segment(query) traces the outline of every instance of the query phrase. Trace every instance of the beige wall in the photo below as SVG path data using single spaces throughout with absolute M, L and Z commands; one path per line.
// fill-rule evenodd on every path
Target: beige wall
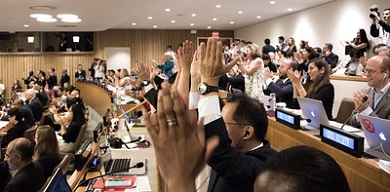
M 341 56 L 344 52 L 344 47 L 340 44 L 340 40 L 352 40 L 355 36 L 359 28 L 365 29 L 370 40 L 373 39 L 369 33 L 369 29 L 371 24 L 371 20 L 369 17 L 369 7 L 377 3 L 382 16 L 383 9 L 390 8 L 390 0 L 336 0 L 336 1 L 295 13 L 278 18 L 266 21 L 237 30 L 235 30 L 235 37 L 252 41 L 262 47 L 265 38 L 270 38 L 272 46 L 273 45 L 277 44 L 277 37 L 282 35 L 287 39 L 289 37 L 294 37 L 296 42 L 303 40 L 308 40 L 310 46 L 316 47 L 317 46 L 323 47 L 324 43 L 331 42 L 334 46 L 334 52 Z

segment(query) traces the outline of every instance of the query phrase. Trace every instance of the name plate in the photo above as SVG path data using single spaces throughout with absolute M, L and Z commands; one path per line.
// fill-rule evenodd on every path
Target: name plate
M 292 128 L 296 129 L 300 129 L 300 115 L 295 114 L 287 111 L 280 108 L 276 108 L 275 115 L 276 121 L 286 125 Z
M 326 126 L 321 124 L 320 127 L 320 131 L 321 141 L 337 148 L 351 155 L 359 158 L 363 156 L 364 150 L 364 137 L 363 137 L 353 134 L 332 126 Z

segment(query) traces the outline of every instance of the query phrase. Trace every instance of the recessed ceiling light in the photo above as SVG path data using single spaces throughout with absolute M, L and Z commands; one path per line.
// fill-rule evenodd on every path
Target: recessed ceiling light
M 133 26 L 137 25 L 135 24 L 137 23 L 132 23 Z
M 217 4 L 219 5 L 216 5 L 216 8 L 221 8 L 221 5 Z
M 217 18 L 214 18 L 211 20 L 216 21 L 217 21 Z
M 153 25 L 153 28 L 157 28 L 158 26 L 157 25 Z
M 61 21 L 63 22 L 72 23 L 76 23 L 81 22 L 81 19 L 79 18 L 62 18 Z
M 176 21 L 175 20 L 171 20 L 171 23 L 176 23 Z
M 268 2 L 272 5 L 277 4 L 275 3 L 277 2 L 273 1 Z
M 234 22 L 232 21 L 230 21 L 230 24 L 234 24 Z
M 57 17 L 60 18 L 79 18 L 79 16 L 72 14 L 58 14 Z
M 48 18 L 52 18 L 52 16 L 48 14 L 31 14 L 30 17 L 35 18 L 41 18 L 45 17 Z
M 261 19 L 261 16 L 256 16 L 257 19 Z
M 40 17 L 36 19 L 38 20 L 36 21 L 43 22 L 47 22 L 48 23 L 55 22 L 58 20 L 54 18 Z
M 198 15 L 196 13 L 192 13 L 191 15 L 192 17 L 196 17 Z
M 190 26 L 194 26 L 194 23 L 190 23 Z
M 148 20 L 152 20 L 153 18 L 154 17 L 150 16 L 149 15 Z
M 243 14 L 243 11 L 238 11 L 238 14 Z
M 171 10 L 168 8 L 165 9 L 166 12 L 170 12 Z
M 30 26 L 27 24 L 25 24 L 24 27 L 28 28 Z
M 288 9 L 286 10 L 290 12 L 294 10 L 292 8 L 288 8 Z
M 211 29 L 211 26 L 207 26 L 207 29 Z

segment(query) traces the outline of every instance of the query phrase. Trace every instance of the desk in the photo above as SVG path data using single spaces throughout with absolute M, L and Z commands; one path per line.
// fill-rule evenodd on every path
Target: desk
M 124 157 L 130 157 L 134 156 L 146 158 L 146 174 L 148 177 L 151 189 L 152 192 L 156 192 L 157 190 L 158 183 L 157 176 L 157 167 L 154 150 L 152 141 L 146 128 L 137 128 L 131 130 L 131 134 L 134 136 L 140 135 L 144 135 L 146 140 L 150 141 L 152 145 L 148 148 L 141 149 L 125 150 Z M 76 188 L 75 187 L 82 178 L 84 174 L 88 169 L 86 165 L 80 172 L 76 170 L 68 180 L 68 182 L 72 189 Z M 91 173 L 87 173 L 87 177 L 85 178 L 90 178 L 96 176 L 100 175 L 99 174 L 98 172 L 89 172 Z M 81 187 L 76 191 L 84 191 L 86 187 Z M 94 146 L 95 150 L 95 154 L 97 149 L 97 145 Z M 92 153 L 94 154 L 94 149 Z
M 320 138 L 313 135 L 308 132 L 301 130 L 296 130 L 288 127 L 278 122 L 273 118 L 269 118 L 269 125 L 266 138 L 270 142 L 272 146 L 278 150 L 282 150 L 297 145 L 307 145 L 316 148 L 325 152 L 334 158 L 342 168 L 348 180 L 351 191 L 363 191 L 361 192 L 372 191 L 378 192 L 385 191 L 390 191 L 390 174 L 387 173 L 379 168 L 377 164 L 378 160 L 374 159 L 356 158 L 325 143 L 321 142 Z

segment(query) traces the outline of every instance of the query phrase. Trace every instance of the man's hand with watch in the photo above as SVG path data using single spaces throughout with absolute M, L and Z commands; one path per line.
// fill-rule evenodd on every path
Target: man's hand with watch
M 200 82 L 202 83 L 199 83 L 198 88 L 198 90 L 197 90 L 200 95 L 205 95 L 209 93 L 215 92 L 218 93 L 219 89 L 217 86 L 211 86 L 204 82 Z

